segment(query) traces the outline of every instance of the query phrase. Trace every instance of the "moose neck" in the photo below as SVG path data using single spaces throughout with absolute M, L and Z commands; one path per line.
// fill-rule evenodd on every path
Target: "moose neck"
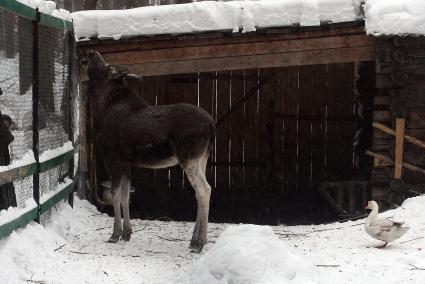
M 121 113 L 126 114 L 130 112 L 144 109 L 150 105 L 141 97 L 137 94 L 137 90 L 132 88 L 135 86 L 128 86 L 120 79 L 111 79 L 107 76 L 101 76 L 101 78 L 94 78 L 90 80 L 90 93 L 92 96 L 92 108 L 94 112 L 94 117 L 96 121 L 100 121 L 104 115 L 108 113 L 108 111 L 113 109 L 115 114 Z
M 90 79 L 89 92 L 92 97 L 91 96 L 92 110 L 94 111 L 94 115 L 95 119 L 99 116 L 103 114 L 101 113 L 106 109 L 107 105 L 107 88 L 101 86 L 105 86 L 109 83 L 107 79 L 97 79 L 96 77 L 96 80 Z

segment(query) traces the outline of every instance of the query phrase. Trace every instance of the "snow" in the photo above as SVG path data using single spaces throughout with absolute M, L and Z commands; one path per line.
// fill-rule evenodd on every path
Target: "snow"
M 357 20 L 356 9 L 353 0 L 264 0 L 262 1 L 237 1 L 219 2 L 213 1 L 195 2 L 186 4 L 144 7 L 125 10 L 111 10 L 81 11 L 72 13 L 76 38 L 80 40 L 95 37 L 120 39 L 118 38 L 144 35 L 177 34 L 212 31 L 252 32 L 259 28 L 290 26 L 297 23 L 303 26 L 319 26 L 321 21 L 341 22 Z
M 67 141 L 63 146 L 53 149 L 49 149 L 45 151 L 40 155 L 39 160 L 40 162 L 44 162 L 46 161 L 54 158 L 70 151 L 73 150 L 73 146 L 71 141 Z M 13 160 L 11 164 L 7 166 L 0 166 L 0 172 L 3 172 L 20 167 L 34 163 L 35 163 L 35 160 L 34 155 L 32 150 L 28 150 L 21 159 L 17 160 Z
M 423 271 L 414 268 L 425 268 L 424 238 L 425 226 L 425 196 L 407 199 L 400 208 L 386 212 L 380 215 L 398 220 L 404 220 L 411 229 L 400 239 L 390 244 L 384 249 L 373 248 L 381 243 L 369 237 L 364 230 L 364 219 L 352 222 L 310 226 L 266 226 L 217 224 L 211 223 L 209 227 L 209 240 L 202 254 L 190 253 L 188 246 L 193 226 L 193 222 L 167 222 L 132 219 L 134 233 L 130 242 L 121 241 L 115 244 L 105 242 L 112 231 L 113 218 L 98 212 L 95 207 L 86 201 L 75 198 L 74 209 L 63 203 L 53 212 L 51 222 L 45 226 L 32 223 L 0 241 L 0 273 L 3 283 L 24 283 L 37 281 L 47 283 L 174 283 L 182 284 L 201 283 L 207 284 L 236 283 L 370 283 L 423 283 Z
M 64 143 L 64 145 L 60 147 L 53 149 L 49 149 L 43 152 L 39 157 L 39 161 L 42 162 L 49 160 L 73 150 L 73 146 L 71 141 L 67 141 L 69 142 Z
M 36 0 L 16 0 L 19 2 L 34 9 L 38 8 L 40 12 L 49 15 L 68 21 L 72 21 L 71 15 L 70 12 L 64 9 L 56 9 L 56 4 L 54 1 Z
M 0 211 L 0 226 L 1 226 L 14 220 L 26 213 L 37 207 L 37 205 L 33 198 L 26 200 L 25 204 L 23 208 L 16 207 L 12 207 L 12 206 L 7 209 L 3 210 Z
M 164 34 L 179 34 L 214 31 L 252 32 L 259 28 L 282 27 L 298 24 L 302 26 L 319 26 L 321 22 L 329 22 L 338 23 L 364 19 L 361 11 L 362 1 L 355 0 L 252 0 L 250 1 L 229 1 L 225 2 L 207 1 L 176 5 L 152 6 L 126 10 L 82 11 L 72 13 L 74 24 L 76 40 L 84 40 L 95 37 L 120 39 L 121 37 L 148 36 Z M 375 35 L 416 34 L 425 35 L 425 0 L 365 0 L 364 8 L 365 12 L 366 32 Z
M 425 35 L 425 1 L 421 0 L 367 0 L 365 5 L 366 27 L 368 34 L 379 35 L 394 35 L 399 34 L 403 35 L 410 34 Z
M 295 255 L 286 243 L 278 238 L 271 227 L 267 226 L 247 225 L 229 226 L 221 235 L 214 246 L 197 262 L 194 265 L 189 271 L 189 282 L 210 284 L 217 283 L 256 283 L 273 284 L 296 283 L 312 283 L 313 273 L 314 270 L 312 265 L 308 263 L 306 259 Z
M 34 163 L 35 163 L 35 161 L 34 154 L 32 150 L 28 150 L 23 156 L 21 159 L 17 160 L 13 160 L 10 165 L 6 166 L 0 166 L 0 172 L 4 172 L 21 167 Z

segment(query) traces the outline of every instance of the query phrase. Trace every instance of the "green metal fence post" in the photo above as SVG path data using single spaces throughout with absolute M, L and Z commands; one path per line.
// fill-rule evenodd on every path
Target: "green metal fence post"
M 38 113 L 39 91 L 39 35 L 38 26 L 40 19 L 40 14 L 37 8 L 36 11 L 36 19 L 32 21 L 33 33 L 33 77 L 32 82 L 33 86 L 32 91 L 33 98 L 32 102 L 33 114 L 33 150 L 37 168 L 33 176 L 33 193 L 34 199 L 38 206 L 36 222 L 40 222 L 40 186 L 39 174 L 40 170 L 39 163 L 39 144 Z
M 73 95 L 75 95 L 74 90 L 75 92 L 74 85 L 74 79 L 73 77 L 75 64 L 75 49 L 73 36 L 73 32 L 69 32 L 68 35 L 69 60 L 68 65 L 68 82 L 69 86 L 68 91 L 68 101 L 70 104 L 68 117 L 69 119 L 68 131 L 70 142 L 71 140 L 74 146 L 73 120 Z M 74 180 L 74 159 L 75 155 L 73 153 L 73 158 L 69 162 L 69 174 L 70 178 Z M 68 195 L 68 200 L 71 207 L 73 207 L 74 196 L 73 191 Z

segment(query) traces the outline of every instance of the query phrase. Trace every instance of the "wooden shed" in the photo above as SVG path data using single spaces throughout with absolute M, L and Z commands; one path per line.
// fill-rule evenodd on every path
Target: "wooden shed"
M 143 77 L 139 92 L 152 106 L 184 102 L 201 106 L 216 118 L 218 133 L 208 166 L 208 179 L 212 186 L 211 221 L 217 222 L 284 223 L 306 223 L 358 216 L 367 200 L 373 198 L 388 207 L 399 203 L 410 195 L 425 191 L 425 171 L 420 168 L 425 166 L 424 143 L 418 140 L 425 138 L 425 55 L 424 51 L 425 39 L 421 37 L 397 37 L 375 38 L 366 34 L 363 20 L 336 24 L 323 23 L 317 27 L 303 27 L 297 26 L 261 29 L 248 33 L 214 32 L 179 35 L 166 35 L 120 39 L 96 39 L 79 42 L 79 51 L 82 58 L 90 48 L 99 51 L 108 63 Z M 133 216 L 192 220 L 195 210 L 194 193 L 180 167 L 163 170 L 136 170 L 132 181 L 136 191 L 131 197 Z M 100 161 L 94 154 L 90 129 L 90 116 L 83 115 L 81 133 L 82 157 L 80 170 L 87 175 L 91 188 L 99 188 L 102 181 L 108 179 Z M 82 103 L 82 114 L 90 113 L 88 104 Z

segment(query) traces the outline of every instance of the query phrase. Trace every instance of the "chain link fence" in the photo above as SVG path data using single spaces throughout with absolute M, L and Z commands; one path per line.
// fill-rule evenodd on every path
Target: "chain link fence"
M 34 163 L 39 159 L 40 165 L 40 174 L 37 170 L 33 176 L 19 177 L 12 182 L 0 184 L 0 210 L 15 206 L 19 208 L 24 208 L 30 203 L 50 196 L 57 188 L 59 183 L 67 177 L 72 176 L 72 167 L 70 159 L 56 159 L 61 155 L 72 150 L 72 118 L 73 104 L 75 93 L 70 74 L 75 53 L 73 41 L 72 27 L 61 20 L 41 14 L 33 10 L 34 18 L 30 16 L 30 12 L 26 9 L 11 12 L 0 5 L 0 109 L 3 117 L 0 126 L 0 173 L 23 164 Z M 8 126 L 5 121 L 9 116 L 12 123 Z M 8 136 L 14 140 L 9 142 Z

